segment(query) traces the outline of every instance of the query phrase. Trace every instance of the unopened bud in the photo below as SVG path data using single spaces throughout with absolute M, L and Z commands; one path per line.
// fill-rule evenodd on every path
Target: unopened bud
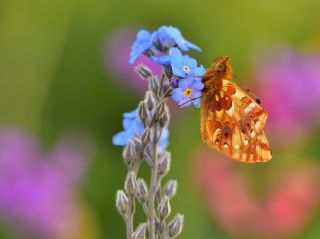
M 144 158 L 149 167 L 152 167 L 153 166 L 152 153 L 150 147 L 147 147 L 144 153 Z
M 136 72 L 142 79 L 147 80 L 152 76 L 153 76 L 152 72 L 149 68 L 142 64 L 139 64 L 135 69 Z
M 183 226 L 184 216 L 180 214 L 177 214 L 173 220 L 168 224 L 168 233 L 170 238 L 175 238 L 181 233 Z
M 169 199 L 168 197 L 164 197 L 164 198 L 161 202 L 158 208 L 158 212 L 161 219 L 166 219 L 169 215 L 171 211 L 171 207 L 170 204 Z
M 171 156 L 171 154 L 169 152 L 165 151 L 165 153 L 164 151 L 160 157 L 158 166 L 159 174 L 162 175 L 166 175 L 170 168 Z
M 176 194 L 177 188 L 177 181 L 175 180 L 169 180 L 164 187 L 164 192 L 165 196 L 169 197 L 171 199 Z
M 150 77 L 149 80 L 149 89 L 153 91 L 156 95 L 159 95 L 160 88 L 159 79 L 155 77 Z
M 145 181 L 142 179 L 138 179 L 137 184 L 137 190 L 136 195 L 139 201 L 143 203 L 145 203 L 147 201 L 148 197 L 148 191 Z
M 123 190 L 118 190 L 116 196 L 116 206 L 120 214 L 124 216 L 128 212 L 129 208 L 129 201 L 126 195 Z
M 142 157 L 142 153 L 143 149 L 142 148 L 142 144 L 140 139 L 136 137 L 133 137 L 133 138 L 129 140 L 123 151 L 122 155 L 126 164 L 129 165 L 134 161 L 137 161 L 141 159 Z
M 148 143 L 149 145 L 150 139 L 151 141 L 150 131 L 147 129 L 145 129 L 144 134 L 143 132 L 141 139 L 142 137 L 142 142 L 145 147 Z
M 138 115 L 140 119 L 144 125 L 144 127 L 148 127 L 147 126 L 148 119 L 150 122 L 150 119 L 148 118 L 150 118 L 146 109 L 146 107 L 143 101 L 139 103 L 138 110 Z
M 160 234 L 162 230 L 161 231 L 162 228 L 160 223 L 160 219 L 159 221 L 158 217 L 155 217 L 154 223 L 155 225 L 155 230 L 156 234 Z
M 160 127 L 164 128 L 164 127 L 168 126 L 169 122 L 170 116 L 169 110 L 167 105 L 164 105 L 163 111 L 160 116 L 159 121 L 159 123 Z
M 134 195 L 136 191 L 137 185 L 135 172 L 131 171 L 130 171 L 127 176 L 125 183 L 125 191 L 130 195 Z
M 132 237 L 132 239 L 144 239 L 146 238 L 145 234 L 147 225 L 146 223 L 141 223 L 133 234 Z
M 157 99 L 154 93 L 153 92 L 149 90 L 150 91 L 147 91 L 145 96 L 145 100 L 144 100 L 147 107 L 147 110 L 151 111 L 155 108 L 157 103 Z

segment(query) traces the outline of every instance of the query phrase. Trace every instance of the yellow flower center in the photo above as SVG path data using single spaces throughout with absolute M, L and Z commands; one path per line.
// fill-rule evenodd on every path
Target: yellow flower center
M 191 71 L 189 70 L 191 69 L 187 66 L 183 66 L 183 70 L 187 72 Z
M 184 94 L 186 97 L 190 97 L 191 96 L 193 91 L 192 90 L 192 89 L 188 87 L 188 89 L 187 87 L 184 91 Z

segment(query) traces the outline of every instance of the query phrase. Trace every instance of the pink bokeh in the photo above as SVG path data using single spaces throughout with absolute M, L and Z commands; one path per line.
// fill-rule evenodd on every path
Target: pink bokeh
M 217 156 L 209 149 L 198 153 L 195 158 L 195 173 L 203 193 L 211 214 L 220 225 L 233 236 L 241 236 L 259 238 L 287 238 L 297 233 L 305 226 L 308 221 L 312 219 L 313 213 L 319 204 L 320 188 L 319 178 L 320 174 L 320 168 L 317 166 L 305 164 L 284 172 L 282 176 L 277 178 L 276 183 L 268 188 L 266 196 L 259 200 L 254 198 L 247 189 L 246 184 L 240 174 L 236 171 L 235 162 L 221 155 Z

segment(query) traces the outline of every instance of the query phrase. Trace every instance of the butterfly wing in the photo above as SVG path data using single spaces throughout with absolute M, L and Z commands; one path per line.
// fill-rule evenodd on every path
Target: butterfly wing
M 226 79 L 221 79 L 219 83 L 207 91 L 201 105 L 201 133 L 203 142 L 232 158 L 244 162 L 252 163 L 257 162 L 265 162 L 271 160 L 271 150 L 263 129 L 265 125 L 267 117 L 267 112 L 248 95 L 231 81 Z

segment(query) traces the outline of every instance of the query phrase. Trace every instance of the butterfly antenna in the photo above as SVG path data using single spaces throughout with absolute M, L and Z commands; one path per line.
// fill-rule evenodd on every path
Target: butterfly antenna
M 204 93 L 202 96 L 190 99 L 191 100 L 188 100 L 185 102 L 179 105 L 179 107 L 180 107 L 188 103 L 189 102 L 193 101 L 194 100 L 202 98 L 204 95 Z
M 252 92 L 248 89 L 246 87 L 246 91 L 248 94 L 249 95 L 255 100 L 255 102 L 259 104 L 260 105 L 261 104 L 261 100 Z

